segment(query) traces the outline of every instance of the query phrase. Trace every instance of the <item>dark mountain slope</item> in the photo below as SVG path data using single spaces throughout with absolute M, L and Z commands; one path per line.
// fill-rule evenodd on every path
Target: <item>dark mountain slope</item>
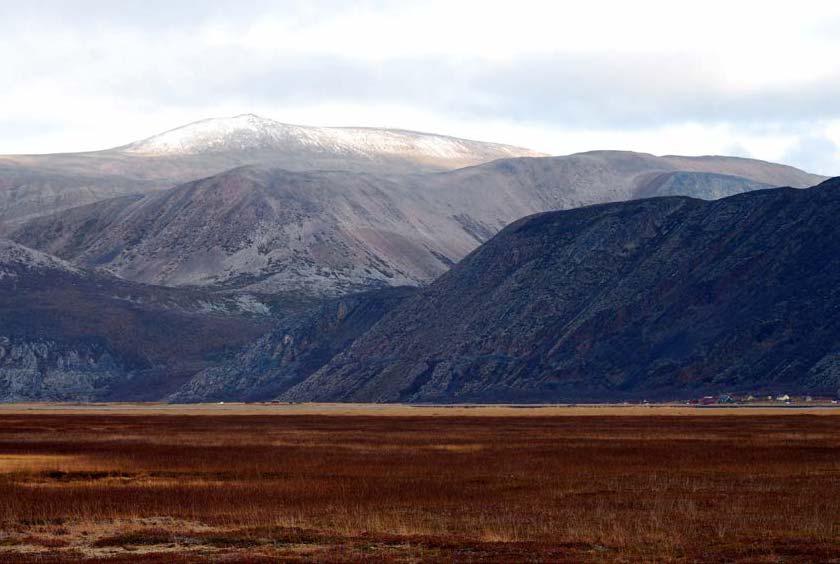
M 315 372 L 336 355 L 346 349 L 389 311 L 416 292 L 415 288 L 399 287 L 380 289 L 330 300 L 304 314 L 287 318 L 279 323 L 277 327 L 222 365 L 206 369 L 196 375 L 169 399 L 174 402 L 233 401 L 270 400 Z
M 265 305 L 248 296 L 216 296 L 203 291 L 162 288 L 127 282 L 113 277 L 79 269 L 55 258 L 0 239 L 0 401 L 41 400 L 157 400 L 170 393 L 197 371 L 217 363 L 266 331 L 269 325 Z
M 284 399 L 322 401 L 540 401 L 686 397 L 710 391 L 835 391 L 840 383 L 840 182 L 836 179 L 809 190 L 779 189 L 753 192 L 711 202 L 682 198 L 660 198 L 540 214 L 515 222 L 428 287 L 393 310 L 348 349 L 307 380 L 280 396 Z

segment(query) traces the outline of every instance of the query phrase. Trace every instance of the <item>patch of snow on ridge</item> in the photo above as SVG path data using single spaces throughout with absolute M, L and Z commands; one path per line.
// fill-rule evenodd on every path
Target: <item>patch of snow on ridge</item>
M 381 155 L 422 155 L 431 158 L 468 158 L 478 156 L 497 158 L 523 156 L 542 156 L 542 153 L 512 146 L 459 139 L 440 135 L 399 130 L 365 128 L 309 127 L 286 124 L 250 114 L 231 117 L 207 119 L 192 123 L 126 146 L 123 150 L 130 153 L 159 155 L 168 154 L 191 154 L 209 152 L 256 149 L 288 149 L 303 148 L 322 152 L 361 156 L 371 158 Z

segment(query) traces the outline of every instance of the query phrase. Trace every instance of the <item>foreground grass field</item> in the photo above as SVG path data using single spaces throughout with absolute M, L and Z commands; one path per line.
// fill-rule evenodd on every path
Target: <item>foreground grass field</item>
M 840 561 L 840 415 L 836 410 L 790 411 L 626 409 L 396 408 L 259 408 L 222 406 L 189 408 L 184 416 L 164 407 L 55 408 L 0 408 L 0 561 L 267 561 L 569 561 Z

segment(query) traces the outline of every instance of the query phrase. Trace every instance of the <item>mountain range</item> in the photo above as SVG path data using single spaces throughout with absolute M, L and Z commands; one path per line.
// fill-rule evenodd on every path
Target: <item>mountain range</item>
M 190 401 L 279 398 L 297 401 L 546 401 L 674 397 L 720 389 L 827 390 L 839 383 L 835 316 L 819 314 L 836 308 L 837 233 L 829 219 L 836 209 L 837 184 L 811 174 L 787 166 L 743 158 L 663 156 L 604 150 L 552 158 L 516 147 L 399 130 L 301 127 L 245 115 L 201 121 L 117 148 L 89 153 L 0 157 L 0 269 L 0 400 L 153 400 Z
M 295 401 L 414 402 L 542 402 L 671 399 L 726 392 L 759 393 L 797 392 L 833 395 L 840 391 L 840 230 L 835 219 L 840 209 L 840 181 L 834 180 L 808 190 L 781 189 L 763 190 L 709 202 L 683 197 L 656 198 L 536 214 L 513 223 L 427 287 L 394 299 L 373 293 L 336 303 L 296 326 L 280 326 L 229 364 L 197 374 L 174 398 L 183 401 L 242 397 L 242 388 L 262 399 L 284 388 L 278 399 Z M 315 355 L 310 351 L 327 342 L 328 354 Z M 338 334 L 346 336 L 335 346 Z
M 487 143 L 425 133 L 389 129 L 308 127 L 286 124 L 250 114 L 202 120 L 127 145 L 100 151 L 43 155 L 0 155 L 0 233 L 28 219 L 89 203 L 129 194 L 146 194 L 185 182 L 214 175 L 239 166 L 254 165 L 281 168 L 292 171 L 333 170 L 380 173 L 428 172 L 454 169 L 502 158 L 542 155 L 536 151 L 492 143 Z
M 777 185 L 809 186 L 823 179 L 789 167 L 758 161 L 716 157 L 659 157 L 636 153 L 601 151 L 568 156 L 504 159 L 452 171 L 395 175 L 344 171 L 293 171 L 249 165 L 154 193 L 110 199 L 29 220 L 15 227 L 7 236 L 23 244 L 88 268 L 100 268 L 129 280 L 162 285 L 247 289 L 258 292 L 295 292 L 315 296 L 335 296 L 383 286 L 426 285 L 513 220 L 538 212 L 661 195 L 684 195 L 710 199 Z

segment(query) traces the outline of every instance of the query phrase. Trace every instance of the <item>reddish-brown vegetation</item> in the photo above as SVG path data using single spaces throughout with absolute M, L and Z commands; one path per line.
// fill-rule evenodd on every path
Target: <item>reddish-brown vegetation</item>
M 689 416 L 479 417 L 264 415 L 134 415 L 94 414 L 0 414 L 0 560 L 35 561 L 93 560 L 179 562 L 228 559 L 248 561 L 306 560 L 333 561 L 558 561 L 669 560 L 820 561 L 840 559 L 840 417 L 803 415 L 693 417 Z

